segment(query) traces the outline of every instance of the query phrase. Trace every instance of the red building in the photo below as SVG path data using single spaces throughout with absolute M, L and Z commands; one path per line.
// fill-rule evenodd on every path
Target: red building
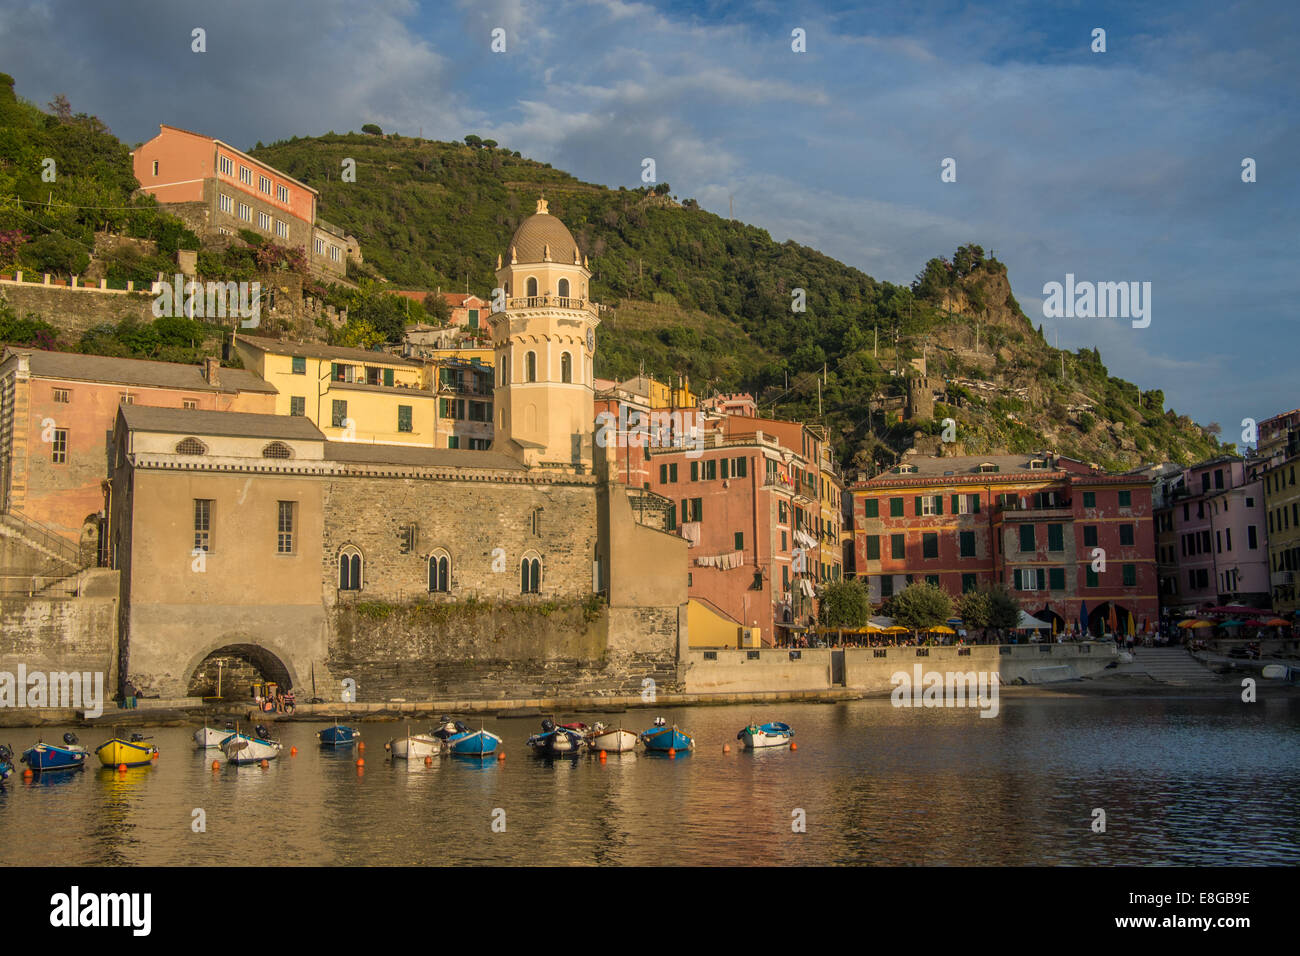
M 955 597 L 993 580 L 1007 585 L 1019 597 L 1024 610 L 1065 630 L 1079 629 L 1084 608 L 1091 632 L 1140 630 L 1157 624 L 1158 605 L 1151 481 L 1139 475 L 1107 475 L 1080 462 L 1048 454 L 907 458 L 895 469 L 852 486 L 856 577 L 866 580 L 874 601 L 883 601 L 912 581 L 928 581 Z

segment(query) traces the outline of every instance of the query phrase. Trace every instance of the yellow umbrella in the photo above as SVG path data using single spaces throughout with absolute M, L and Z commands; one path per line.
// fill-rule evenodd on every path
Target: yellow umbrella
M 910 633 L 908 628 L 895 625 L 887 628 L 882 629 L 882 633 L 896 634 L 903 633 Z
M 955 633 L 954 629 L 943 625 L 939 625 L 927 629 L 931 632 L 949 634 L 953 634 Z
M 1212 622 L 1207 620 L 1195 619 L 1188 619 L 1179 623 L 1178 627 L 1183 628 L 1200 628 L 1212 626 Z

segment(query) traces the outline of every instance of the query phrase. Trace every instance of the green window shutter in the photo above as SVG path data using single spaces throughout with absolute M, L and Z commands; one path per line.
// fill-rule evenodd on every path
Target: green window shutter
M 864 500 L 864 517 L 871 518 L 877 518 L 879 515 L 879 503 L 878 499 L 872 498 Z
M 964 573 L 962 576 L 962 593 L 964 594 L 977 590 L 978 584 L 977 585 L 978 578 L 976 574 L 972 573 Z
M 964 531 L 960 533 L 960 557 L 973 557 L 975 554 L 975 534 L 971 531 Z
M 1063 541 L 1063 526 L 1058 524 L 1048 524 L 1048 547 L 1050 551 L 1060 551 L 1064 550 Z
M 392 387 L 394 384 L 394 370 L 390 368 L 385 368 L 383 371 L 383 382 L 386 387 Z
M 980 514 L 980 497 L 977 493 L 971 496 L 972 502 L 972 513 L 976 514 Z
M 1037 590 L 1045 590 L 1045 570 L 1040 568 L 1036 570 L 1036 574 Z
M 1124 564 L 1122 567 L 1122 577 L 1123 585 L 1127 587 L 1131 587 L 1136 585 L 1136 566 L 1132 564 Z
M 1095 508 L 1095 492 L 1083 492 L 1083 504 L 1085 508 Z
M 743 457 L 737 460 L 737 466 L 735 474 L 739 477 L 743 478 L 747 477 L 747 459 Z
M 681 499 L 681 521 L 684 523 L 688 521 L 687 499 Z
M 1086 587 L 1090 588 L 1094 588 L 1098 587 L 1098 574 L 1089 566 L 1086 571 Z
M 934 498 L 935 501 L 936 515 L 943 515 L 943 495 L 935 495 Z M 953 514 L 957 513 L 957 509 L 953 508 Z
M 1064 590 L 1065 586 L 1065 571 L 1061 568 L 1052 568 L 1049 572 L 1049 584 L 1050 590 L 1057 591 Z
M 734 535 L 734 546 L 735 550 L 743 550 L 744 546 L 744 537 L 743 532 L 736 532 Z
M 1022 524 L 1019 529 L 1020 541 L 1020 551 L 1025 552 L 1031 552 L 1035 550 L 1035 539 L 1034 526 L 1031 524 Z
M 1131 491 L 1119 491 L 1119 507 L 1125 508 L 1131 507 Z
M 675 483 L 678 481 L 678 465 L 675 463 L 671 463 L 669 471 L 669 476 L 670 482 Z
M 901 559 L 905 558 L 905 537 L 901 534 L 895 534 L 891 536 L 891 554 L 894 559 Z
M 922 496 L 916 496 L 914 500 L 914 512 L 916 516 L 921 516 L 923 513 Z
M 1015 569 L 1013 577 L 1014 583 L 1014 589 L 1018 591 L 1023 590 L 1021 586 L 1022 580 L 1022 574 L 1021 569 Z
M 667 483 L 668 469 L 667 464 L 660 464 L 660 483 Z
M 925 533 L 923 536 L 923 558 L 938 558 L 938 535 L 935 533 Z
M 729 459 L 723 458 L 721 461 L 721 477 L 724 481 L 729 478 Z
M 951 497 L 951 513 L 955 515 L 960 513 L 959 495 L 953 494 Z
M 691 461 L 691 481 L 699 481 L 699 461 Z
M 904 499 L 900 497 L 890 498 L 890 517 L 902 517 L 904 513 Z
M 879 560 L 880 556 L 879 536 L 875 535 L 870 535 L 866 537 L 866 556 L 867 560 Z

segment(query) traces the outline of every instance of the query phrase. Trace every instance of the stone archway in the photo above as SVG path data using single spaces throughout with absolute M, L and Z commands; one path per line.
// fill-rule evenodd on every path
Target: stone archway
M 219 698 L 223 700 L 247 700 L 250 696 L 250 685 L 273 680 L 284 690 L 293 687 L 293 678 L 287 666 L 275 653 L 258 644 L 227 644 L 210 652 L 190 670 L 187 680 L 186 697 Z

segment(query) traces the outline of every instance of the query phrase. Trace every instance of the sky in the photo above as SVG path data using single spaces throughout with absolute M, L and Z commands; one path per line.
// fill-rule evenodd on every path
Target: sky
M 477 0 L 420 3 L 413 0 L 167 0 L 0 0 L 0 70 L 15 76 L 18 94 L 42 106 L 61 92 L 131 145 L 155 136 L 159 122 L 204 132 L 239 146 L 379 124 L 385 131 L 454 141 L 474 132 L 592 183 L 639 186 L 645 157 L 677 196 L 764 228 L 778 241 L 796 240 L 886 281 L 909 283 L 929 259 L 975 241 L 1007 264 L 1014 293 L 1028 316 L 1064 348 L 1097 347 L 1112 374 L 1165 393 L 1168 405 L 1238 442 L 1243 422 L 1300 407 L 1286 354 L 1297 345 L 1295 265 L 1300 208 L 1294 160 L 1300 153 L 1296 58 L 1300 5 L 1289 2 L 1057 3 L 1052 2 L 861 4 L 770 2 L 637 3 L 620 0 Z M 1150 324 L 1136 329 L 1129 318 L 1047 318 L 1044 285 L 1078 282 L 1150 282 Z M 954 160 L 955 182 L 941 179 L 944 160 Z M 205 52 L 194 52 L 193 30 L 204 30 Z M 1254 160 L 1254 182 L 1242 181 L 1246 159 Z

